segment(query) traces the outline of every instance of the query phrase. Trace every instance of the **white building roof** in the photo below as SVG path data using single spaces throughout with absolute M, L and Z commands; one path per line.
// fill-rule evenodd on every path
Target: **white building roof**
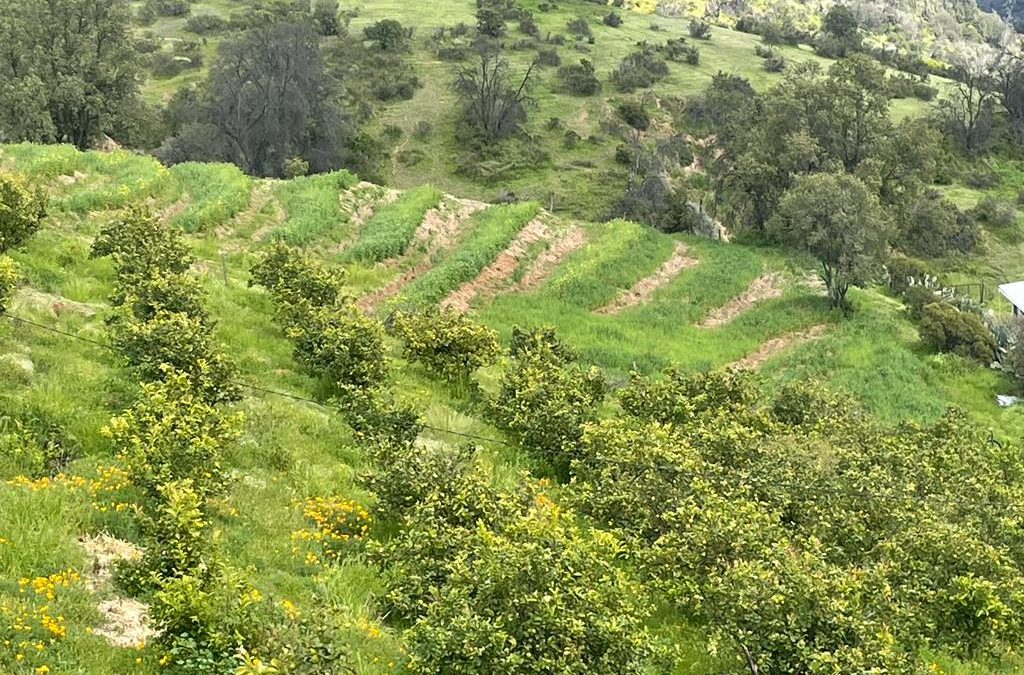
M 1024 309 L 1024 281 L 1005 284 L 998 287 L 999 292 L 1016 307 L 1020 309 Z

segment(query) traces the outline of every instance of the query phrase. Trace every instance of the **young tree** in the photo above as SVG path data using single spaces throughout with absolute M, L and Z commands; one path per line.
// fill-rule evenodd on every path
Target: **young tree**
M 476 5 L 477 30 L 481 35 L 491 38 L 500 38 L 506 34 L 506 22 L 515 12 L 516 7 L 513 0 L 477 0 Z
M 889 226 L 877 197 L 856 177 L 846 174 L 823 173 L 797 178 L 794 186 L 785 194 L 773 219 L 769 224 L 769 232 L 782 242 L 804 250 L 817 258 L 821 266 L 821 275 L 826 285 L 832 307 L 845 307 L 847 291 L 851 286 L 864 284 L 881 264 L 888 240 Z
M 71 143 L 84 149 L 102 133 L 114 133 L 130 111 L 137 109 L 140 76 L 139 59 L 134 47 L 128 0 L 20 0 L 5 3 L 0 15 L 0 139 Z
M 363 32 L 366 39 L 372 41 L 378 50 L 391 52 L 405 50 L 408 39 L 408 31 L 395 19 L 386 19 L 377 22 L 365 28 Z
M 527 119 L 527 108 L 533 101 L 528 92 L 531 76 L 537 61 L 532 63 L 518 83 L 512 74 L 508 61 L 495 52 L 482 51 L 476 64 L 459 68 L 453 87 L 460 98 L 463 110 L 463 118 L 467 126 L 488 142 L 498 141 L 513 135 L 518 132 Z
M 325 36 L 337 36 L 341 34 L 342 26 L 339 17 L 339 9 L 337 0 L 317 0 L 313 7 L 312 15 L 313 20 L 317 27 L 319 34 Z
M 1024 56 L 1004 51 L 997 60 L 993 69 L 993 74 L 996 86 L 996 96 L 999 104 L 1006 113 L 1010 128 L 1019 144 L 1024 142 Z
M 941 102 L 940 110 L 951 135 L 961 150 L 971 155 L 977 155 L 986 149 L 991 136 L 994 104 L 996 91 L 988 64 L 981 58 L 967 59 L 958 67 L 954 85 L 948 98 Z

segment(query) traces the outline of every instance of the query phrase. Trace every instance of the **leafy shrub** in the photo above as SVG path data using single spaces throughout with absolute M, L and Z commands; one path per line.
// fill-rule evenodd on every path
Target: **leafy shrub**
M 182 273 L 189 269 L 195 258 L 180 234 L 167 227 L 142 207 L 130 207 L 124 216 L 104 227 L 94 241 L 91 250 L 91 257 L 103 257 L 108 256 L 112 258 L 119 277 L 125 280 L 144 277 L 154 270 L 161 270 L 171 273 Z
M 633 52 L 622 59 L 612 74 L 612 80 L 619 91 L 628 93 L 640 88 L 647 88 L 668 75 L 668 69 L 667 64 L 656 56 L 650 48 Z
M 323 266 L 320 261 L 306 256 L 296 249 L 290 247 L 282 241 L 275 241 L 250 269 L 250 286 L 261 285 L 273 295 L 278 303 L 285 306 L 305 302 L 313 306 L 333 306 L 340 300 L 345 271 L 329 269 Z
M 623 21 L 621 15 L 616 12 L 611 12 L 603 17 L 602 22 L 607 26 L 611 27 L 616 28 L 622 25 Z
M 148 544 L 140 560 L 126 563 L 118 571 L 120 584 L 128 585 L 130 590 L 148 590 L 171 579 L 213 572 L 214 561 L 210 531 L 211 524 L 205 514 L 205 496 L 195 491 L 191 477 L 156 485 L 155 489 L 159 500 L 142 515 L 140 524 Z
M 612 538 L 578 532 L 573 523 L 552 506 L 542 505 L 501 532 L 481 528 L 450 563 L 444 591 L 408 633 L 410 672 L 433 673 L 447 670 L 522 673 L 534 672 L 540 662 L 548 672 L 643 673 L 652 650 L 650 637 L 643 625 L 647 607 L 637 606 L 637 590 L 614 561 L 619 549 Z
M 537 51 L 536 61 L 539 66 L 552 67 L 558 67 L 561 63 L 561 58 L 557 49 L 553 48 L 549 48 L 547 49 L 541 49 Z
M 996 354 L 995 339 L 980 317 L 972 313 L 961 311 L 946 302 L 936 302 L 923 307 L 919 327 L 922 340 L 930 347 L 938 351 L 955 353 L 965 357 L 974 359 L 986 365 L 995 360 Z
M 903 299 L 907 306 L 910 318 L 916 321 L 920 321 L 924 307 L 937 302 L 939 298 L 934 289 L 923 285 L 915 285 L 906 289 L 903 293 Z
M 567 28 L 570 34 L 576 37 L 577 40 L 592 40 L 593 38 L 592 32 L 586 18 L 579 17 L 571 20 L 567 23 Z
M 619 400 L 625 412 L 634 417 L 663 424 L 684 424 L 699 415 L 706 415 L 713 412 L 735 414 L 749 407 L 755 395 L 749 375 L 741 371 L 711 371 L 704 373 L 685 373 L 673 367 L 668 367 L 660 380 L 651 380 L 634 373 L 628 386 L 619 392 Z
M 491 405 L 491 414 L 497 424 L 516 439 L 525 449 L 548 461 L 557 469 L 563 472 L 579 449 L 583 435 L 583 425 L 597 419 L 597 408 L 604 400 L 606 385 L 602 374 L 596 367 L 587 369 L 579 365 L 575 354 L 555 339 L 551 329 L 527 331 L 515 329 L 511 351 L 512 361 L 501 382 L 499 393 Z
M 384 382 L 389 373 L 384 344 L 384 329 L 379 321 L 366 317 L 351 301 L 335 307 L 303 307 L 293 315 L 285 332 L 295 345 L 295 358 L 307 368 L 331 387 L 350 385 L 363 388 L 372 388 Z
M 1015 207 L 1009 202 L 994 195 L 989 194 L 982 197 L 973 210 L 973 214 L 978 220 L 996 228 L 1005 228 L 1016 224 L 1018 220 L 1018 213 Z
M 391 331 L 402 343 L 407 358 L 413 362 L 420 362 L 429 370 L 450 381 L 467 380 L 476 369 L 493 364 L 498 357 L 499 345 L 496 332 L 451 309 L 441 310 L 432 307 L 412 312 L 400 311 L 394 315 Z
M 177 17 L 181 17 L 189 15 L 191 11 L 191 4 L 189 0 L 146 0 L 146 5 L 156 16 Z
M 784 57 L 780 55 L 774 54 L 765 58 L 762 64 L 765 71 L 773 73 L 778 73 L 783 71 L 788 67 L 788 63 Z
M 1018 323 L 1015 334 L 1015 339 L 1008 349 L 1003 362 L 1004 368 L 1024 386 L 1024 325 Z
M 990 170 L 979 169 L 965 172 L 962 178 L 964 183 L 969 187 L 980 190 L 987 190 L 999 186 L 1003 179 L 998 172 Z
M 47 200 L 42 188 L 37 185 L 33 187 L 28 178 L 19 174 L 0 172 L 0 254 L 23 245 L 41 226 L 46 214 Z
M 211 402 L 219 403 L 235 401 L 241 398 L 240 390 L 234 381 L 237 371 L 231 359 L 219 349 L 214 340 L 212 328 L 200 317 L 159 309 L 148 319 L 139 319 L 125 311 L 113 317 L 109 328 L 111 344 L 120 357 L 142 381 L 153 382 L 184 375 L 191 379 L 196 389 Z
M 886 269 L 888 280 L 889 288 L 896 293 L 901 294 L 908 290 L 912 285 L 922 284 L 925 280 L 934 276 L 934 270 L 927 262 L 901 255 L 897 255 L 890 258 L 886 264 Z
M 565 90 L 573 95 L 588 96 L 598 93 L 602 86 L 598 79 L 592 62 L 587 59 L 581 59 L 578 65 L 570 64 L 560 67 L 557 73 L 560 81 Z
M 115 286 L 114 303 L 126 306 L 131 316 L 141 321 L 150 321 L 160 312 L 181 314 L 203 323 L 207 322 L 208 316 L 204 307 L 200 282 L 195 276 L 187 273 L 168 272 L 161 270 L 155 270 L 150 276 L 131 283 L 118 281 Z
M 415 124 L 413 131 L 413 136 L 419 140 L 426 140 L 433 134 L 433 126 L 429 121 L 421 120 Z
M 0 256 L 0 315 L 5 312 L 9 301 L 21 279 L 21 274 L 19 266 L 11 258 L 4 256 Z
M 340 388 L 337 404 L 349 426 L 354 430 L 356 438 L 361 442 L 374 444 L 377 452 L 387 452 L 411 447 L 422 429 L 418 412 L 411 406 L 395 402 L 387 389 L 368 389 L 347 385 Z
M 518 27 L 519 31 L 528 36 L 536 38 L 540 38 L 540 30 L 533 18 L 532 15 L 527 15 L 519 20 Z
M 208 14 L 199 14 L 190 16 L 186 22 L 185 27 L 186 31 L 199 35 L 212 35 L 224 32 L 229 28 L 229 22 L 216 14 Z
M 142 397 L 120 416 L 113 418 L 103 431 L 118 456 L 123 460 L 132 483 L 142 489 L 153 505 L 165 501 L 162 491 L 166 485 L 183 480 L 192 481 L 187 487 L 203 499 L 224 489 L 227 477 L 221 461 L 224 450 L 239 434 L 241 417 L 227 415 L 215 408 L 185 373 L 168 372 L 162 381 L 142 384 Z
M 935 258 L 948 255 L 953 252 L 971 252 L 979 240 L 976 225 L 948 201 L 926 195 L 919 198 L 907 201 L 899 208 L 897 223 L 899 229 L 898 242 L 901 249 L 909 254 Z
M 700 61 L 700 50 L 696 46 L 688 44 L 684 38 L 669 38 L 661 49 L 668 60 L 680 62 L 684 61 L 692 65 L 698 65 Z
M 363 29 L 364 37 L 374 43 L 375 48 L 381 51 L 400 51 L 406 49 L 411 35 L 411 29 L 407 29 L 399 22 L 393 19 L 383 19 Z
M 0 415 L 0 468 L 9 463 L 16 470 L 8 472 L 4 471 L 5 475 L 17 474 L 36 479 L 55 476 L 65 470 L 68 466 L 81 453 L 81 445 L 73 436 L 69 435 L 61 425 L 33 416 L 22 418 L 18 416 Z
M 913 88 L 912 94 L 916 99 L 927 102 L 934 101 L 938 95 L 938 89 L 923 82 L 916 82 Z
M 689 34 L 692 38 L 697 39 L 707 40 L 711 39 L 711 24 L 702 20 L 692 19 L 688 28 Z

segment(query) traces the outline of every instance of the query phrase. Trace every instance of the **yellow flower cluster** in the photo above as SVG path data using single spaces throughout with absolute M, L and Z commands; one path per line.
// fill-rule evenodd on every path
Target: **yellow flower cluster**
M 86 492 L 91 499 L 93 508 L 100 512 L 116 511 L 121 512 L 131 508 L 131 503 L 118 500 L 117 494 L 129 486 L 128 474 L 124 469 L 114 466 L 102 466 L 97 469 L 97 474 L 95 478 L 60 473 L 55 476 L 35 479 L 25 476 L 18 476 L 7 481 L 9 485 L 26 488 L 32 491 L 38 491 L 61 488 Z
M 317 497 L 301 502 L 303 514 L 311 523 L 313 527 L 293 532 L 292 540 L 316 543 L 320 546 L 323 557 L 330 561 L 338 561 L 349 549 L 351 544 L 361 541 L 369 532 L 371 517 L 367 510 L 355 501 L 324 497 Z M 320 558 L 312 552 L 306 554 L 306 562 L 311 565 L 319 564 Z M 292 552 L 299 553 L 299 546 L 294 546 Z
M 4 665 L 17 665 L 40 675 L 50 672 L 50 667 L 41 661 L 46 658 L 47 649 L 67 637 L 68 631 L 67 621 L 63 615 L 55 611 L 52 606 L 62 591 L 78 583 L 81 579 L 77 572 L 69 569 L 47 576 L 23 578 L 18 583 L 23 597 L 16 599 L 6 598 L 0 599 L 0 647 L 0 671 Z

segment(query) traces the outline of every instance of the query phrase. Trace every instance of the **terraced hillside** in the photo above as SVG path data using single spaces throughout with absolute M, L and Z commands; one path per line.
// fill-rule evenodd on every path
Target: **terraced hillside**
M 248 284 L 254 256 L 274 239 L 284 239 L 347 271 L 347 289 L 363 309 L 384 317 L 412 303 L 440 304 L 475 314 L 508 341 L 514 326 L 549 325 L 620 384 L 632 369 L 651 374 L 674 362 L 689 370 L 734 366 L 760 371 L 770 387 L 813 375 L 848 393 L 888 420 L 933 421 L 954 404 L 1004 438 L 1021 436 L 1024 410 L 998 410 L 991 394 L 1009 386 L 996 374 L 953 357 L 926 355 L 898 303 L 874 290 L 855 292 L 851 318 L 830 312 L 807 261 L 771 250 L 662 234 L 638 224 L 616 221 L 600 224 L 564 220 L 532 203 L 494 205 L 454 198 L 431 186 L 393 193 L 341 172 L 287 181 L 252 180 L 230 166 L 187 164 L 167 170 L 148 158 L 125 152 L 81 153 L 70 147 L 18 145 L 0 149 L 0 166 L 28 173 L 51 195 L 51 215 L 25 251 L 14 253 L 27 278 L 0 324 L 0 420 L 25 415 L 59 425 L 76 441 L 77 453 L 52 480 L 20 480 L 1 463 L 0 579 L 31 579 L 69 568 L 84 576 L 57 594 L 66 634 L 43 650 L 50 673 L 160 672 L 146 651 L 109 646 L 141 644 L 148 636 L 139 621 L 146 608 L 120 597 L 108 579 L 113 559 L 134 555 L 126 542 L 136 538 L 133 521 L 120 501 L 108 438 L 100 430 L 134 397 L 136 386 L 103 343 L 114 274 L 109 261 L 89 258 L 90 245 L 97 232 L 128 206 L 142 204 L 185 233 L 198 259 L 193 271 L 206 291 L 216 337 L 238 364 L 245 394 L 236 407 L 245 414 L 245 429 L 227 461 L 233 481 L 216 504 L 215 537 L 234 565 L 249 571 L 263 592 L 305 607 L 316 593 L 345 622 L 359 673 L 393 672 L 403 658 L 400 634 L 382 624 L 370 601 L 381 585 L 373 567 L 357 558 L 325 567 L 297 535 L 305 526 L 303 500 L 330 494 L 366 500 L 356 478 L 368 460 L 349 427 L 317 402 L 317 383 L 296 365 L 267 293 Z M 483 446 L 485 464 L 499 483 L 530 464 L 482 414 L 472 387 L 442 385 L 390 344 L 395 384 L 425 413 L 423 442 L 455 445 L 469 435 Z M 719 673 L 696 633 L 684 627 L 672 635 L 688 652 L 680 673 Z M 0 580 L 0 608 L 20 601 L 17 586 Z M 484 369 L 477 377 L 485 392 L 494 389 L 501 365 Z

